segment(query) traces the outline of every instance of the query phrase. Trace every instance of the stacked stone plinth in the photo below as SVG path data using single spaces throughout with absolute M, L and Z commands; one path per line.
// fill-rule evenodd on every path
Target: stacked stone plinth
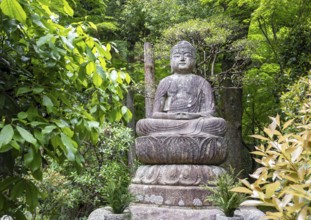
M 142 164 L 137 170 L 130 186 L 130 190 L 135 197 L 138 203 L 185 207 L 200 207 L 211 205 L 205 199 L 210 192 L 202 188 L 202 185 L 208 185 L 221 173 L 225 170 L 218 166 L 225 161 L 227 151 L 221 144 L 223 138 L 210 135 L 158 135 L 156 136 L 146 136 L 138 137 L 135 144 L 137 157 Z

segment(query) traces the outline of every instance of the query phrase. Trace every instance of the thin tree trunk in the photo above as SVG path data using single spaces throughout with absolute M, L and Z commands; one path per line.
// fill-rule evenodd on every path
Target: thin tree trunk
M 153 112 L 152 113 L 154 99 L 155 89 L 155 69 L 153 51 L 153 47 L 149 42 L 145 42 L 144 47 L 144 57 L 145 77 L 145 115 L 146 119 L 151 117 Z

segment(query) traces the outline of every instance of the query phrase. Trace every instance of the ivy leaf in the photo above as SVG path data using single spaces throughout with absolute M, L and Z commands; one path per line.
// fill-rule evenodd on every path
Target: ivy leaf
M 37 141 L 32 134 L 23 128 L 18 126 L 16 126 L 16 128 L 21 136 L 22 136 L 22 138 L 26 139 L 24 140 L 35 145 L 37 142 Z
M 17 20 L 25 24 L 26 22 L 26 18 L 27 18 L 26 14 L 24 10 L 21 6 L 18 1 L 14 0 L 3 0 L 1 3 L 0 7 L 3 13 L 8 16 Z

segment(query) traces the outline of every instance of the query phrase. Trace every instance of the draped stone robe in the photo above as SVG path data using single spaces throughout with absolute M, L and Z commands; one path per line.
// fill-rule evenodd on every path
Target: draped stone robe
M 208 134 L 218 136 L 223 136 L 225 132 L 225 122 L 223 119 L 214 117 L 212 115 L 215 111 L 215 105 L 211 86 L 205 79 L 199 76 L 191 74 L 174 74 L 161 80 L 157 89 L 154 105 L 153 116 L 151 119 L 143 119 L 138 122 L 136 127 L 138 136 L 170 134 Z M 178 114 L 186 113 L 180 118 L 174 118 Z M 169 117 L 165 117 L 165 113 L 168 115 L 174 115 L 173 119 Z M 160 116 L 156 115 L 160 112 Z

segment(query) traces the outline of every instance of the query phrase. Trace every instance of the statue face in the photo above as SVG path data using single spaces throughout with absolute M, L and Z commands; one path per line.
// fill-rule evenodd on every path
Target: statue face
M 190 48 L 184 47 L 178 47 L 174 49 L 171 56 L 171 67 L 173 71 L 173 73 L 191 73 L 193 70 L 195 66 L 195 58 L 194 58 Z

